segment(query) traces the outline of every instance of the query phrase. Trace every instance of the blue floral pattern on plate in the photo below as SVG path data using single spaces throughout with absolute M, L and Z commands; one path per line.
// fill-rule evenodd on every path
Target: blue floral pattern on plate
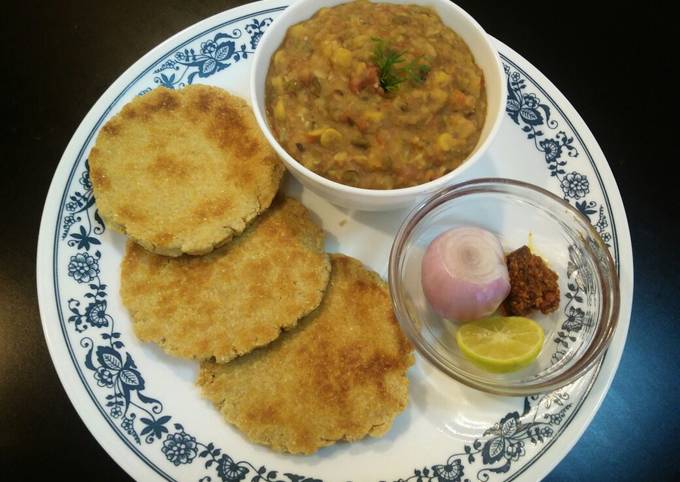
M 543 131 L 547 128 L 554 131 L 558 126 L 558 122 L 551 118 L 551 108 L 534 93 L 527 92 L 526 79 L 507 62 L 503 66 L 506 74 L 508 95 L 506 106 L 506 112 L 512 121 L 519 126 L 538 151 L 543 153 L 550 176 L 556 178 L 565 200 L 571 202 L 594 226 L 604 242 L 608 244 L 612 239 L 604 206 L 600 206 L 596 201 L 586 199 L 590 192 L 590 184 L 587 176 L 576 171 L 568 171 L 568 158 L 575 158 L 579 156 L 579 152 L 574 144 L 574 136 L 565 130 L 560 130 L 550 137 Z
M 107 286 L 102 280 L 100 238 L 106 228 L 96 209 L 87 161 L 76 185 L 62 206 L 61 241 L 71 250 L 66 267 L 67 274 L 82 291 L 80 297 L 67 299 L 68 323 L 77 334 L 89 332 L 78 341 L 84 352 L 84 364 L 97 386 L 106 390 L 103 402 L 111 419 L 134 444 L 156 446 L 170 465 L 177 466 L 202 462 L 207 472 L 199 481 L 210 482 L 216 477 L 223 482 L 253 481 L 302 482 L 321 482 L 316 479 L 292 473 L 280 473 L 249 461 L 238 461 L 210 442 L 200 441 L 164 411 L 163 403 L 149 395 L 141 372 L 115 328 L 115 321 L 107 310 Z M 416 469 L 402 481 L 427 481 L 470 482 L 470 477 L 485 482 L 494 474 L 507 474 L 515 462 L 526 456 L 526 444 L 543 444 L 554 436 L 573 406 L 566 391 L 557 391 L 549 394 L 525 398 L 523 411 L 507 413 L 479 437 L 440 463 Z M 554 132 L 560 125 L 551 115 L 551 107 L 534 93 L 528 92 L 526 79 L 507 61 L 504 65 L 508 85 L 507 114 L 544 157 L 546 167 L 567 200 L 589 219 L 606 243 L 611 240 L 606 209 L 590 197 L 591 186 L 587 176 L 568 167 L 568 160 L 580 156 L 572 135 L 563 128 L 550 137 L 545 132 Z M 272 18 L 249 18 L 243 28 L 215 34 L 195 47 L 179 50 L 153 70 L 155 84 L 171 88 L 178 88 L 221 71 L 253 54 L 259 40 Z M 569 345 L 571 333 L 580 331 L 586 322 L 586 315 L 581 306 L 583 296 L 591 287 L 591 280 L 580 278 L 573 262 L 568 274 L 569 282 L 563 323 L 554 341 L 558 347 L 554 357 L 558 357 Z
M 506 113 L 526 134 L 527 139 L 532 141 L 536 149 L 543 154 L 550 176 L 556 179 L 566 201 L 572 203 L 593 225 L 597 232 L 608 246 L 612 238 L 605 208 L 587 197 L 590 192 L 590 184 L 587 176 L 576 171 L 568 171 L 568 158 L 578 158 L 579 152 L 574 145 L 574 136 L 561 129 L 551 138 L 543 131 L 547 128 L 553 131 L 559 127 L 558 121 L 551 119 L 551 108 L 534 93 L 528 93 L 525 79 L 507 63 L 503 63 L 506 75 L 508 96 L 506 106 Z M 584 280 L 583 270 L 577 270 L 579 257 L 573 247 L 569 253 L 567 276 L 568 282 L 568 291 L 565 295 L 567 301 L 563 310 L 565 318 L 553 341 L 557 347 L 551 359 L 556 363 L 567 351 L 571 342 L 576 341 L 575 334 L 588 325 L 591 313 L 585 312 L 584 297 L 594 292 L 593 280 Z
M 159 85 L 171 89 L 180 88 L 193 83 L 196 77 L 201 78 L 209 77 L 252 55 L 267 26 L 271 24 L 272 18 L 267 17 L 260 19 L 254 18 L 243 27 L 249 38 L 246 42 L 241 42 L 237 45 L 236 40 L 242 40 L 243 34 L 242 29 L 234 29 L 230 32 L 221 32 L 216 34 L 211 38 L 200 43 L 200 49 L 188 48 L 177 51 L 172 58 L 163 63 L 153 71 L 155 75 L 154 82 Z M 146 88 L 140 94 L 148 92 L 152 88 Z

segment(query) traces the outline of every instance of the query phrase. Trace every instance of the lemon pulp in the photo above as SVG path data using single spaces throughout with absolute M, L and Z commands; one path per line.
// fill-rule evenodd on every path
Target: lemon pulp
M 505 317 L 501 316 L 494 316 L 463 324 L 456 333 L 456 341 L 463 354 L 471 361 L 485 370 L 497 373 L 505 373 L 518 370 L 525 367 L 535 360 L 542 348 L 544 340 L 544 332 L 539 324 L 528 318 L 516 316 Z

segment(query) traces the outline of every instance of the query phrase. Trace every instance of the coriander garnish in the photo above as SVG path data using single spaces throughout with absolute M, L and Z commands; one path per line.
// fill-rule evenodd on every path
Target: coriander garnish
M 379 83 L 382 89 L 386 92 L 394 92 L 400 84 L 407 80 L 417 84 L 422 83 L 430 70 L 430 66 L 426 64 L 420 63 L 420 59 L 414 59 L 403 67 L 397 65 L 404 63 L 404 52 L 398 52 L 391 47 L 386 41 L 380 38 L 372 38 L 374 45 L 372 60 L 378 69 Z

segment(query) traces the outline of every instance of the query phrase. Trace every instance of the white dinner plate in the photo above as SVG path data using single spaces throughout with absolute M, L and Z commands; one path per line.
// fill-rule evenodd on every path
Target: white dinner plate
M 119 296 L 119 267 L 126 238 L 106 228 L 97 213 L 86 161 L 100 126 L 127 102 L 159 85 L 178 88 L 195 82 L 220 86 L 248 99 L 249 67 L 257 41 L 288 2 L 269 0 L 239 7 L 206 19 L 163 42 L 128 69 L 94 105 L 73 136 L 57 168 L 45 204 L 40 231 L 37 261 L 38 292 L 43 326 L 50 353 L 67 394 L 92 434 L 120 466 L 138 480 L 254 481 L 459 481 L 535 480 L 544 476 L 565 456 L 589 424 L 606 393 L 618 366 L 629 324 L 633 286 L 633 260 L 626 216 L 617 186 L 602 151 L 579 115 L 547 78 L 511 49 L 497 41 L 508 82 L 507 114 L 495 142 L 483 161 L 465 174 L 466 179 L 486 176 L 516 178 L 539 185 L 567 199 L 587 216 L 610 247 L 620 275 L 621 313 L 618 327 L 604 361 L 583 378 L 554 393 L 528 398 L 506 398 L 484 394 L 451 381 L 420 357 L 410 372 L 410 401 L 386 437 L 326 447 L 313 456 L 287 456 L 250 443 L 222 419 L 209 402 L 202 400 L 194 382 L 198 363 L 170 358 L 155 346 L 138 342 Z M 287 178 L 285 190 L 303 201 L 328 232 L 326 249 L 353 255 L 385 277 L 391 241 L 406 212 L 378 213 L 355 212 L 339 209 Z M 573 309 L 563 312 L 563 336 L 548 341 L 547 349 L 558 350 L 560 343 L 569 343 L 569 330 L 579 329 L 579 310 Z

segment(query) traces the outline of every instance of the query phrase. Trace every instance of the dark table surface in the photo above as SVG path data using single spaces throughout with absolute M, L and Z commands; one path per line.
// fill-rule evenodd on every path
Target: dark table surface
M 547 480 L 667 480 L 680 475 L 676 452 L 679 429 L 678 403 L 680 283 L 677 271 L 680 266 L 677 189 L 673 173 L 678 162 L 677 77 L 670 75 L 677 56 L 671 40 L 677 29 L 670 14 L 648 2 L 631 11 L 621 3 L 611 10 L 594 11 L 597 2 L 489 2 L 459 1 L 490 33 L 511 46 L 551 79 L 580 112 L 606 154 L 621 191 L 629 220 L 635 259 L 635 295 L 629 334 L 620 367 L 604 403 L 580 441 Z M 50 360 L 40 324 L 35 283 L 35 259 L 38 227 L 46 192 L 61 155 L 75 129 L 98 97 L 127 67 L 162 40 L 201 19 L 242 2 L 221 0 L 92 2 L 83 0 L 62 2 L 21 1 L 2 8 L 2 104 L 3 157 L 0 196 L 2 236 L 0 243 L 0 465 L 3 480 L 39 479 L 130 480 L 89 433 L 68 400 Z

